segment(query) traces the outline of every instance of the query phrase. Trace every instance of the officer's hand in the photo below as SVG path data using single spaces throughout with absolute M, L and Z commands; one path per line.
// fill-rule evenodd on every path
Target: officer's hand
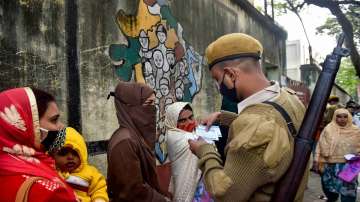
M 190 148 L 190 149 L 194 155 L 197 155 L 197 152 L 202 145 L 207 144 L 209 144 L 201 137 L 200 136 L 197 140 L 193 140 L 189 139 L 188 141 Z
M 220 116 L 221 112 L 215 112 L 213 113 L 201 120 L 201 124 L 206 126 L 206 131 L 210 130 L 209 129 L 218 118 Z

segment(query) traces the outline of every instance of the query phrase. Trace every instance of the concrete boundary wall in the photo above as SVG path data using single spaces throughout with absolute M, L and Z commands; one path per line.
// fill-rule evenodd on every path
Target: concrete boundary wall
M 108 53 L 112 45 L 124 47 L 129 46 L 131 41 L 140 46 L 139 37 L 141 32 L 136 32 L 129 21 L 124 24 L 119 23 L 119 12 L 124 10 L 126 15 L 135 15 L 140 8 L 153 12 L 146 16 L 162 19 L 152 24 L 144 18 L 138 18 L 139 22 L 150 26 L 147 32 L 152 38 L 156 39 L 156 31 L 150 31 L 152 25 L 154 29 L 166 29 L 168 36 L 165 46 L 175 52 L 175 61 L 179 63 L 174 74 L 181 77 L 181 82 L 168 83 L 164 80 L 159 79 L 159 103 L 165 100 L 163 104 L 158 104 L 164 111 L 167 98 L 163 99 L 165 94 L 173 94 L 173 102 L 182 97 L 188 98 L 193 104 L 197 118 L 201 116 L 219 109 L 221 99 L 215 87 L 207 68 L 204 52 L 207 45 L 221 35 L 233 32 L 244 32 L 252 35 L 261 41 L 264 45 L 264 54 L 263 63 L 270 68 L 275 78 L 280 78 L 280 74 L 285 74 L 285 47 L 286 33 L 270 19 L 262 15 L 246 1 L 234 0 L 78 0 L 72 1 L 72 6 L 76 6 L 77 12 L 76 17 L 71 18 L 68 0 L 12 0 L 0 2 L 0 90 L 22 86 L 33 86 L 41 88 L 55 94 L 62 113 L 62 120 L 69 125 L 80 129 L 87 141 L 96 141 L 107 140 L 118 126 L 112 99 L 106 100 L 108 92 L 113 90 L 117 82 L 122 78 L 120 72 L 124 61 L 119 59 L 123 51 L 113 57 Z M 137 63 L 130 65 L 130 71 L 134 73 L 130 79 L 138 80 L 136 70 L 144 75 L 141 57 L 136 55 L 139 51 L 133 53 Z M 104 154 L 89 159 L 105 173 L 106 169 L 106 160 Z M 78 76 L 74 77 L 72 71 L 75 66 L 70 66 L 70 52 L 74 53 L 77 60 Z M 75 44 L 71 45 L 68 40 L 71 32 L 69 25 L 76 26 L 73 30 L 77 33 Z M 159 6 L 159 13 L 153 9 L 149 7 Z M 156 45 L 157 41 L 149 40 L 150 45 Z M 149 65 L 157 65 L 152 61 L 149 57 Z M 179 70 L 183 67 L 188 70 L 183 73 Z M 176 92 L 176 85 L 183 90 Z M 159 23 L 166 26 L 160 28 Z M 165 59 L 171 62 L 171 57 Z M 73 87 L 77 82 L 79 87 Z M 183 66 L 178 62 L 183 61 Z M 78 99 L 73 95 L 79 95 Z

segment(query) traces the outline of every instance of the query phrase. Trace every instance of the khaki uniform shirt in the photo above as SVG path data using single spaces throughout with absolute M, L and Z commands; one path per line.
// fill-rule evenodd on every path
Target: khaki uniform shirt
M 294 123 L 296 129 L 299 129 L 301 123 L 305 112 L 305 108 L 292 90 L 286 89 L 280 89 L 276 84 L 251 97 L 252 102 L 247 99 L 243 101 L 247 105 L 244 107 L 239 106 L 239 115 L 227 112 L 223 112 L 220 118 L 221 124 L 230 124 L 229 138 L 226 148 L 226 161 L 224 166 L 219 155 L 214 146 L 208 144 L 201 146 L 197 153 L 200 159 L 199 164 L 205 177 L 205 183 L 208 191 L 215 197 L 216 201 L 229 201 L 233 202 L 242 201 L 270 201 L 275 188 L 275 184 L 286 171 L 290 164 L 293 156 L 294 144 L 294 138 L 290 136 L 286 123 L 281 115 L 276 109 L 269 105 L 260 102 L 268 100 L 274 101 L 285 109 Z M 303 191 L 304 191 L 306 180 L 304 178 L 296 197 L 297 201 L 302 200 Z

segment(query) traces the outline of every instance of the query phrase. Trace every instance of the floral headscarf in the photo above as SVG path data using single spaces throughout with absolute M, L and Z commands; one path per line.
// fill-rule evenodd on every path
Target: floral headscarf
M 23 174 L 42 177 L 55 181 L 62 182 L 55 170 L 54 160 L 41 150 L 39 118 L 35 96 L 30 88 L 17 88 L 1 92 L 0 95 L 0 176 Z

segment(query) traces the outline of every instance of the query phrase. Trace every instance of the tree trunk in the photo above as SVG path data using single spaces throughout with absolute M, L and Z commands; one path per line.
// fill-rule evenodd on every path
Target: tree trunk
M 360 78 L 360 56 L 356 48 L 353 37 L 354 37 L 353 28 L 352 24 L 341 10 L 339 5 L 338 2 L 334 1 L 324 0 L 306 0 L 304 1 L 308 4 L 312 4 L 321 7 L 328 8 L 331 12 L 337 19 L 338 22 L 342 28 L 343 31 L 345 35 L 346 41 L 345 46 L 349 49 L 350 53 L 350 57 L 353 64 L 355 68 L 357 74 Z

